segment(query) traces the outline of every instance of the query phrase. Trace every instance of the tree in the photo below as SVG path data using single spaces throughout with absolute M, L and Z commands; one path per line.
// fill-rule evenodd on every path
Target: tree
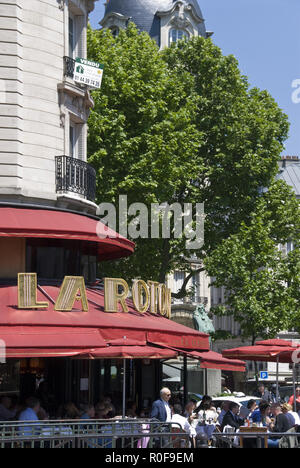
M 300 329 L 299 312 L 299 268 L 300 262 L 298 241 L 300 229 L 300 208 L 299 203 L 291 189 L 282 181 L 274 182 L 267 192 L 263 194 L 248 224 L 243 222 L 238 233 L 232 235 L 218 246 L 205 263 L 208 272 L 214 279 L 213 284 L 218 287 L 224 286 L 226 291 L 225 304 L 217 307 L 212 311 L 217 315 L 223 315 L 232 316 L 240 325 L 243 338 L 251 338 L 253 344 L 258 337 L 267 338 L 273 338 L 280 331 L 295 328 Z M 284 244 L 289 241 L 295 242 L 295 250 L 286 254 L 279 248 L 279 244 Z
M 202 248 L 192 252 L 186 248 L 185 239 L 137 239 L 135 253 L 131 258 L 118 262 L 118 271 L 126 277 L 164 281 L 166 274 L 178 267 L 188 272 L 187 279 L 193 275 L 189 260 L 193 252 L 201 260 L 210 255 L 222 241 L 238 231 L 243 222 L 248 223 L 260 197 L 260 189 L 270 185 L 277 171 L 277 164 L 288 129 L 287 118 L 267 92 L 249 88 L 246 78 L 240 74 L 237 61 L 232 56 L 224 57 L 219 49 L 209 40 L 199 37 L 179 43 L 161 52 L 146 33 L 139 34 L 132 24 L 115 39 L 108 31 L 88 31 L 89 58 L 105 64 L 102 90 L 93 92 L 95 106 L 90 116 L 88 145 L 90 161 L 97 170 L 97 200 L 116 203 L 119 195 L 127 194 L 128 202 L 159 203 L 205 203 L 205 241 Z M 176 296 L 186 296 L 186 281 L 183 288 Z

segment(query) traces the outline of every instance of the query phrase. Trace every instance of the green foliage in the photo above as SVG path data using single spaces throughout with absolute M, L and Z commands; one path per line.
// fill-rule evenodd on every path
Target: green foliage
M 246 78 L 240 74 L 237 62 L 232 56 L 224 57 L 220 49 L 209 40 L 198 37 L 178 44 L 161 52 L 146 33 L 139 34 L 132 24 L 115 39 L 107 30 L 88 31 L 88 57 L 105 65 L 102 90 L 92 92 L 95 105 L 90 117 L 88 143 L 89 161 L 97 169 L 97 201 L 117 203 L 119 195 L 127 194 L 129 204 L 134 202 L 151 203 L 205 203 L 205 242 L 203 248 L 195 252 L 185 250 L 185 239 L 137 239 L 135 253 L 131 258 L 120 261 L 112 267 L 127 279 L 136 277 L 164 281 L 166 274 L 178 266 L 192 274 L 188 259 L 193 252 L 200 259 L 204 259 L 216 250 L 223 240 L 238 232 L 243 223 L 249 224 L 251 216 L 261 197 L 261 187 L 269 187 L 277 171 L 277 164 L 288 130 L 287 118 L 267 92 L 249 88 Z M 103 266 L 103 271 L 109 275 L 111 266 Z
M 238 233 L 231 236 L 219 245 L 205 263 L 208 272 L 214 279 L 213 284 L 218 287 L 224 286 L 227 292 L 225 306 L 215 308 L 214 313 L 218 315 L 230 315 L 240 324 L 243 338 L 250 338 L 254 339 L 258 337 L 269 338 L 274 337 L 279 331 L 294 328 L 300 329 L 299 314 L 299 271 L 300 261 L 298 241 L 300 229 L 300 208 L 299 203 L 291 189 L 279 181 L 272 184 L 268 191 L 260 199 L 248 223 L 242 222 Z M 293 241 L 296 249 L 286 255 L 278 248 L 278 244 L 284 244 L 288 241 Z

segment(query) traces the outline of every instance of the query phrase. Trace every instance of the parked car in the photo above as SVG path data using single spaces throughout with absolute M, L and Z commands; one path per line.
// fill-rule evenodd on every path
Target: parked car
M 213 398 L 213 403 L 216 408 L 217 408 L 221 407 L 222 403 L 226 401 L 230 402 L 234 402 L 238 404 L 241 408 L 242 406 L 246 408 L 247 408 L 248 402 L 251 400 L 255 400 L 258 406 L 260 402 L 262 400 L 254 396 L 238 396 L 234 394 L 231 395 Z
M 189 391 L 188 395 L 188 399 L 191 401 L 193 401 L 197 402 L 197 404 L 201 402 L 203 397 L 203 395 L 196 393 L 190 393 Z

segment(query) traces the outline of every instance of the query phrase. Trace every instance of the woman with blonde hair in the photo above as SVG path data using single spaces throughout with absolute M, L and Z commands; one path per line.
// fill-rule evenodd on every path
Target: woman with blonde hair
M 286 403 L 282 405 L 282 410 L 283 414 L 285 414 L 289 420 L 291 427 L 298 426 L 300 425 L 300 419 L 298 413 L 294 412 L 293 411 L 293 406 L 288 403 Z

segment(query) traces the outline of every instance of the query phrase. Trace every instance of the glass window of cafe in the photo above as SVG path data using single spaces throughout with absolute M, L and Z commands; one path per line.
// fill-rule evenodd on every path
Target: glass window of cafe
M 39 279 L 56 280 L 61 280 L 68 275 L 72 275 L 83 276 L 87 283 L 96 281 L 97 262 L 96 255 L 96 247 L 93 243 L 88 247 L 80 241 L 48 239 L 28 239 L 26 245 L 26 271 L 37 273 Z

